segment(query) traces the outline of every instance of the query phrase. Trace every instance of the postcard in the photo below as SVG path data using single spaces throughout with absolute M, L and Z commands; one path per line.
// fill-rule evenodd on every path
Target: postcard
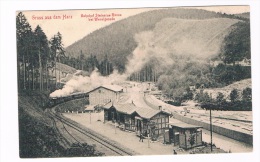
M 250 6 L 235 6 L 174 7 L 158 8 L 100 9 L 70 10 L 22 10 L 16 12 L 17 75 L 18 97 L 19 141 L 19 155 L 21 159 L 40 158 L 137 156 L 152 155 L 193 156 L 190 154 L 220 154 L 253 153 L 253 130 L 251 56 Z

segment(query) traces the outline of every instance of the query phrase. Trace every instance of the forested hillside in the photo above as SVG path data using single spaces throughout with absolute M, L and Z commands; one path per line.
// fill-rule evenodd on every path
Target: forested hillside
M 70 57 L 74 57 L 76 58 L 81 55 L 81 50 L 85 57 L 92 55 L 95 56 L 99 60 L 104 59 L 106 55 L 108 56 L 110 61 L 113 62 L 113 66 L 116 66 L 120 71 L 124 70 L 124 66 L 127 60 L 127 56 L 131 54 L 138 45 L 134 39 L 135 34 L 139 33 L 143 31 L 148 31 L 153 29 L 158 22 L 167 17 L 187 19 L 204 19 L 224 17 L 222 14 L 203 10 L 189 9 L 163 9 L 161 10 L 156 10 L 150 11 L 136 15 L 120 21 L 114 23 L 108 26 L 93 32 L 77 42 L 66 48 L 66 55 Z
M 108 75 L 112 73 L 115 68 L 129 75 L 129 80 L 144 81 L 152 81 L 156 82 L 158 87 L 171 97 L 179 99 L 183 98 L 183 94 L 187 92 L 187 88 L 191 85 L 210 87 L 222 87 L 237 81 L 251 77 L 251 66 L 244 67 L 237 63 L 246 59 L 250 61 L 250 20 L 241 15 L 249 15 L 249 13 L 238 15 L 233 15 L 211 12 L 203 10 L 191 9 L 164 9 L 158 10 L 150 11 L 133 16 L 96 31 L 88 35 L 66 49 L 67 56 L 77 58 L 67 58 L 67 63 L 71 65 L 71 60 L 75 62 L 78 57 L 80 67 L 77 68 L 89 71 L 93 70 L 96 65 L 102 75 Z M 212 61 L 218 61 L 223 62 L 214 66 L 209 63 Z

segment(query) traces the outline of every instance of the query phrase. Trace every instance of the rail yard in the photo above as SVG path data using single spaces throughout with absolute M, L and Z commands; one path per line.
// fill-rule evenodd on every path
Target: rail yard
M 63 140 L 65 144 L 67 143 L 67 147 L 80 146 L 85 143 L 96 144 L 96 149 L 105 154 L 105 156 L 116 155 L 122 155 L 126 156 L 137 155 L 141 155 L 164 154 L 162 155 L 172 154 L 173 147 L 180 154 L 186 154 L 191 152 L 191 150 L 186 151 L 183 149 L 173 145 L 165 144 L 164 141 L 163 136 L 159 137 L 156 141 L 152 141 L 150 137 L 145 137 L 145 143 L 138 143 L 138 137 L 134 131 L 126 131 L 121 129 L 119 123 L 114 125 L 112 121 L 105 122 L 103 111 L 86 113 L 74 111 L 69 113 L 65 111 L 61 114 L 57 115 L 54 107 L 48 112 L 56 122 L 57 128 L 62 135 L 67 140 Z M 183 107 L 177 107 L 166 104 L 160 100 L 156 99 L 153 95 L 141 91 L 149 85 L 145 83 L 138 83 L 134 82 L 127 88 L 127 92 L 124 93 L 117 102 L 121 104 L 131 102 L 140 107 L 149 107 L 152 109 L 158 109 L 158 105 L 161 105 L 163 110 L 175 115 L 170 117 L 170 123 L 180 122 L 180 120 L 174 119 L 176 114 L 185 118 L 189 118 L 200 121 L 209 122 L 209 114 L 204 110 L 200 110 L 195 107 L 186 107 L 189 111 L 188 113 L 184 111 L 185 106 Z M 221 122 L 223 127 L 225 126 L 228 130 L 232 125 L 238 131 L 249 134 L 252 133 L 248 129 L 246 133 L 242 127 L 250 126 L 250 117 L 242 114 L 229 118 L 227 116 L 221 116 L 221 112 L 214 111 L 213 122 L 216 125 Z M 251 145 L 214 133 L 213 141 L 217 148 L 227 152 L 249 152 L 253 149 Z M 204 132 L 203 137 L 204 142 L 209 142 L 209 133 L 206 128 L 202 128 Z M 227 145 L 222 148 L 221 147 L 223 140 L 220 139 L 225 139 Z M 235 123 L 239 124 L 241 128 L 234 126 Z M 241 119 L 247 117 L 249 120 Z M 228 112 L 227 114 L 231 114 L 232 117 L 232 112 Z M 238 116 L 240 116 L 240 118 L 233 119 Z

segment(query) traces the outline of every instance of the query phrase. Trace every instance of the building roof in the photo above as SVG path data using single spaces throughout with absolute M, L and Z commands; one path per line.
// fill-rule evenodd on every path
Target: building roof
M 169 125 L 173 126 L 171 127 L 176 127 L 184 129 L 193 129 L 196 128 L 194 129 L 203 128 L 202 126 L 198 126 L 189 124 L 183 122 L 180 122 L 176 123 L 169 123 Z
M 158 110 L 152 108 L 146 107 L 136 107 L 133 103 L 129 103 L 119 104 L 118 103 L 114 104 L 111 102 L 110 102 L 101 107 L 107 109 L 111 109 L 109 108 L 114 107 L 118 112 L 130 115 L 134 113 L 135 112 L 142 118 L 149 119 L 161 112 L 167 114 L 171 114 L 169 113 L 164 111 Z
M 165 111 L 159 110 L 157 110 L 152 108 L 146 107 L 141 107 L 137 109 L 136 112 L 143 118 L 149 119 L 160 113 L 169 114 L 167 115 L 171 114 Z
M 122 113 L 130 115 L 134 113 L 135 112 L 136 112 L 137 107 L 132 103 L 129 103 L 125 104 L 116 104 L 113 106 L 117 109 L 116 110 Z
M 93 105 L 85 105 L 85 110 L 95 110 L 95 106 Z
M 118 85 L 113 85 L 109 84 L 111 85 L 104 85 L 100 86 L 103 87 L 107 89 L 109 89 L 113 91 L 118 92 L 123 90 L 123 87 L 122 87 Z
M 108 103 L 102 106 L 103 108 L 108 109 L 112 107 L 113 105 L 113 103 L 111 102 Z
M 123 91 L 123 87 L 116 85 L 102 85 L 100 86 L 95 88 L 88 92 L 90 93 L 100 88 L 106 88 L 104 89 L 110 90 L 114 92 L 119 92 Z
M 136 112 L 143 118 L 149 119 L 156 115 L 157 114 L 161 112 L 160 110 L 156 110 L 151 108 L 145 107 L 142 107 L 138 108 Z

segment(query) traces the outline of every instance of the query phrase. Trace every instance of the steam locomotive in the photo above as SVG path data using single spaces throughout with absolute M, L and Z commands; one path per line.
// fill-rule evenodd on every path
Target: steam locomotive
M 88 93 L 84 92 L 76 92 L 78 93 L 74 93 L 67 96 L 57 97 L 49 97 L 49 107 L 52 107 L 62 103 L 76 99 L 84 98 L 88 99 L 89 95 Z

